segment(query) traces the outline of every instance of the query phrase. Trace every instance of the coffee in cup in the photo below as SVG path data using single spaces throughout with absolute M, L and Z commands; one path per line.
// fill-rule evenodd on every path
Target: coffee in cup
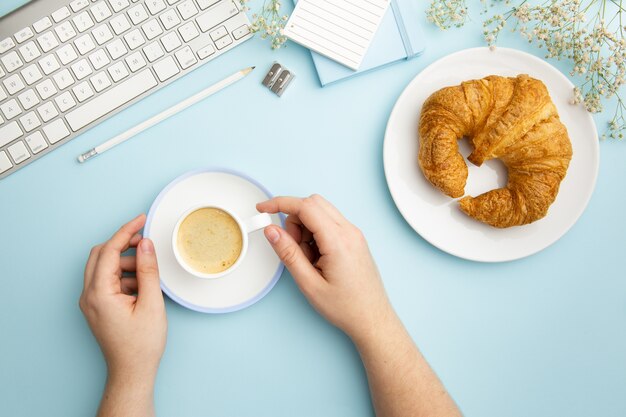
M 187 210 L 179 219 L 174 229 L 172 240 L 174 255 L 181 266 L 190 273 L 201 278 L 217 278 L 232 272 L 241 262 L 247 252 L 248 244 L 248 234 L 265 227 L 272 223 L 271 215 L 264 213 L 253 217 L 244 222 L 229 209 L 213 205 L 204 205 Z
M 241 230 L 236 220 L 226 212 L 218 208 L 208 207 L 196 210 L 189 214 L 182 222 L 178 230 L 177 241 L 178 251 L 185 263 L 195 270 L 204 274 L 214 274 L 223 272 L 235 264 L 241 253 L 243 246 L 243 239 Z

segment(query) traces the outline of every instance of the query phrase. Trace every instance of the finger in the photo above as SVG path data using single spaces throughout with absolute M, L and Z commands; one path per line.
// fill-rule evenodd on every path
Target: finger
M 296 216 L 300 219 L 305 227 L 315 234 L 322 233 L 331 229 L 337 224 L 317 201 L 311 198 L 281 197 L 275 197 L 270 200 L 257 204 L 257 210 L 266 213 L 276 213 L 281 212 Z
M 274 250 L 290 272 L 300 289 L 307 297 L 320 288 L 324 283 L 324 279 L 313 266 L 297 242 L 284 230 L 276 226 L 271 225 L 265 228 L 264 232 L 267 239 L 272 246 Z
M 314 264 L 317 259 L 318 255 L 315 252 L 310 244 L 305 242 L 301 242 L 303 243 L 299 243 L 299 245 L 307 259 L 313 264 Z
M 140 233 L 136 233 L 130 240 L 129 243 L 129 247 L 134 248 L 137 246 L 143 237 Z M 123 252 L 128 249 L 128 247 L 122 251 Z
M 159 272 L 157 260 L 153 242 L 149 239 L 142 239 L 137 248 L 136 263 L 136 271 L 138 286 L 138 293 L 137 306 L 151 309 L 154 308 L 163 308 L 163 297 L 160 286 Z
M 101 245 L 97 245 L 92 248 L 88 259 L 86 265 L 84 273 L 84 289 L 88 288 L 93 278 L 95 269 L 99 256 L 100 251 L 101 249 Z
M 120 268 L 121 272 L 132 272 L 136 271 L 136 256 L 124 256 L 120 258 Z
M 339 224 L 343 224 L 348 223 L 347 219 L 343 216 L 339 210 L 322 196 L 318 194 L 313 194 L 308 198 L 315 200 L 321 207 L 325 209 L 329 216 Z
M 138 290 L 138 283 L 136 278 L 130 277 L 124 277 L 120 279 L 121 292 L 124 294 L 129 295 L 131 295 L 136 294 Z
M 142 228 L 145 223 L 146 218 L 143 213 L 123 226 L 112 236 L 110 240 L 105 243 L 101 251 L 98 266 L 103 268 L 107 272 L 114 273 L 118 268 L 120 254 L 130 247 L 131 240 L 136 233 Z
M 299 244 L 302 240 L 302 226 L 301 222 L 297 216 L 291 216 L 288 216 L 285 222 L 285 229 L 292 237 Z

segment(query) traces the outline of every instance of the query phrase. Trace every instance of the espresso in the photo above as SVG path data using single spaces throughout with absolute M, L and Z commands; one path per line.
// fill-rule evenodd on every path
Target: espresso
M 231 267 L 237 260 L 242 252 L 243 244 L 243 238 L 240 227 L 234 218 L 224 211 L 216 208 L 202 208 L 191 213 L 183 220 L 179 228 L 177 238 L 177 248 L 184 262 L 198 272 L 208 274 L 220 273 Z

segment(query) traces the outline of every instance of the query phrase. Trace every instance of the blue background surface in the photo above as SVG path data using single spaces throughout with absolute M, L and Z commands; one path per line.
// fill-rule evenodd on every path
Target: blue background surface
M 105 380 L 105 362 L 76 304 L 82 287 L 82 272 L 90 247 L 108 238 L 122 223 L 147 210 L 161 188 L 178 175 L 194 168 L 217 165 L 248 172 L 276 194 L 306 195 L 317 191 L 333 202 L 367 235 L 394 307 L 466 416 L 585 416 L 626 416 L 626 284 L 624 266 L 626 143 L 603 142 L 598 183 L 589 207 L 575 226 L 558 243 L 529 258 L 504 264 L 483 264 L 460 260 L 435 249 L 413 232 L 396 209 L 387 189 L 382 167 L 382 142 L 387 119 L 394 103 L 407 83 L 429 63 L 456 50 L 483 45 L 480 32 L 481 18 L 476 7 L 466 28 L 442 32 L 427 23 L 423 14 L 411 17 L 423 20 L 430 47 L 421 58 L 321 89 L 308 51 L 294 44 L 273 53 L 267 43 L 255 38 L 95 128 L 28 167 L 0 182 L 0 272 L 3 294 L 0 311 L 0 416 L 85 416 L 95 413 Z M 206 315 L 189 311 L 168 300 L 169 335 L 156 387 L 156 410 L 162 416 L 373 416 L 363 368 L 350 340 L 315 314 L 286 272 L 271 294 L 250 308 L 228 315 Z M 241 68 L 257 64 L 257 70 L 246 79 L 82 166 L 74 161 L 80 153 Z M 296 72 L 296 80 L 280 100 L 259 84 L 274 59 Z M 543 55 L 514 34 L 506 33 L 499 44 Z M 25 0 L 10 0 L 0 3 L 1 15 Z M 608 116 L 595 118 L 602 129 Z

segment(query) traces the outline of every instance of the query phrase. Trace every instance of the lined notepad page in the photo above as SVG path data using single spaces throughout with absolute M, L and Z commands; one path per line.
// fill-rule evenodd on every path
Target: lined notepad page
M 389 6 L 390 0 L 299 0 L 285 28 L 284 33 L 288 38 L 306 47 L 330 58 L 354 70 L 358 69 L 377 30 L 383 17 Z

